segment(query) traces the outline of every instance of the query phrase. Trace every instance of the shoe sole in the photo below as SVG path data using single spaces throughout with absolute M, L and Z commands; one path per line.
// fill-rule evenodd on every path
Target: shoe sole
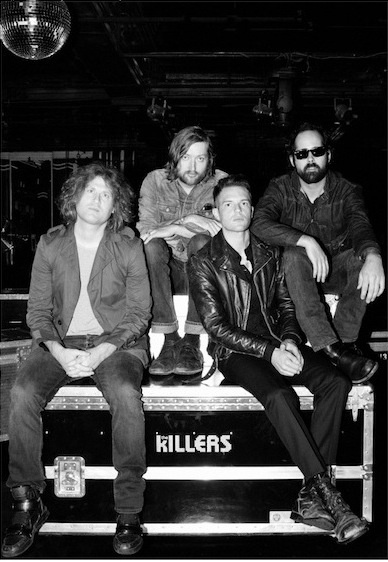
M 352 380 L 353 385 L 362 384 L 366 382 L 375 374 L 378 369 L 379 365 L 376 363 L 375 365 L 369 373 L 362 379 L 356 381 Z
M 320 518 L 315 519 L 309 518 L 311 519 L 306 519 L 302 517 L 299 513 L 293 512 L 291 514 L 291 519 L 296 523 L 301 523 L 310 526 L 316 527 L 322 529 L 322 530 L 333 531 L 336 525 L 330 523 L 330 522 Z
M 195 370 L 188 370 L 176 368 L 173 372 L 174 372 L 175 375 L 184 375 L 182 376 L 189 375 L 196 375 L 202 373 L 203 369 L 203 368 Z
M 365 526 L 364 528 L 359 531 L 359 532 L 352 536 L 347 539 L 340 541 L 337 538 L 337 543 L 342 545 L 346 545 L 350 543 L 364 535 L 368 530 L 369 532 L 369 526 Z
M 17 552 L 17 554 L 13 553 L 9 553 L 2 551 L 1 553 L 4 558 L 14 558 L 26 552 L 32 545 L 34 541 L 35 536 L 47 520 L 50 514 L 48 510 L 46 509 L 43 513 L 40 519 L 32 533 L 31 540 L 29 543 L 27 543 L 23 550 Z
M 138 546 L 134 547 L 131 549 L 126 549 L 122 551 L 118 548 L 115 548 L 115 545 L 113 545 L 113 548 L 116 553 L 120 555 L 131 555 L 135 554 L 140 551 L 143 546 L 144 541 L 142 540 L 140 544 Z
M 174 374 L 174 370 L 166 371 L 157 371 L 149 369 L 148 371 L 150 375 L 157 376 L 167 376 L 173 374 Z

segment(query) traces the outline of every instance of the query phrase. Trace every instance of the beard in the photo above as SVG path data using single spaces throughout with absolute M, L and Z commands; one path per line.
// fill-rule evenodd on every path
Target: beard
M 197 173 L 187 172 L 189 171 L 182 172 L 178 171 L 177 174 L 178 179 L 185 184 L 189 186 L 194 186 L 198 184 L 205 178 L 207 172 L 205 169 L 205 171 L 201 173 Z
M 297 170 L 298 175 L 304 182 L 308 184 L 317 183 L 322 180 L 326 176 L 328 167 L 325 164 L 322 168 L 315 164 L 312 165 L 308 165 L 302 170 Z

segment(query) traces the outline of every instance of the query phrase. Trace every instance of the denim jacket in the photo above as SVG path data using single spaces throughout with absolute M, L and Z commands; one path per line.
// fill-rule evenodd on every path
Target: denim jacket
M 213 188 L 226 173 L 220 170 L 216 170 L 214 176 L 194 187 L 188 195 L 176 180 L 168 181 L 166 169 L 158 169 L 149 173 L 145 178 L 140 189 L 139 200 L 139 220 L 136 225 L 141 235 L 154 228 L 168 225 L 188 215 L 193 214 L 205 216 L 213 219 L 212 211 L 213 203 Z M 187 261 L 187 246 L 189 239 L 176 235 L 172 240 L 167 241 L 172 250 L 175 257 L 181 261 Z
M 92 309 L 104 332 L 96 341 L 96 345 L 103 342 L 109 342 L 139 357 L 145 366 L 149 362 L 148 339 L 145 334 L 151 317 L 151 303 L 150 288 L 142 243 L 128 226 L 117 234 L 106 230 L 97 250 L 88 286 L 88 292 Z M 27 323 L 31 330 L 34 346 L 48 340 L 61 342 L 66 335 L 79 297 L 81 285 L 77 248 L 73 227 L 60 226 L 51 229 L 40 239 L 33 264 L 27 312 Z
M 362 258 L 366 249 L 373 248 L 381 252 L 366 211 L 361 191 L 361 187 L 348 181 L 336 172 L 329 171 L 326 178 L 324 192 L 312 205 L 301 191 L 299 177 L 295 171 L 291 173 L 271 180 L 264 194 L 257 203 L 251 228 L 254 233 L 267 243 L 282 246 L 295 246 L 302 234 L 307 234 L 317 239 L 323 244 L 330 255 L 334 255 L 341 251 L 352 248 L 357 255 Z

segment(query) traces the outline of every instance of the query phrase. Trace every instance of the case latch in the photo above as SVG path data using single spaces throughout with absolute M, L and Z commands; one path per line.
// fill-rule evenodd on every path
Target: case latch
M 57 456 L 54 461 L 54 491 L 56 496 L 69 498 L 82 497 L 85 495 L 85 461 L 83 457 L 79 456 Z

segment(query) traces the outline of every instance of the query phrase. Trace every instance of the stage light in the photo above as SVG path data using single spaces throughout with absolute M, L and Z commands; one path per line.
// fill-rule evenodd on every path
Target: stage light
M 149 118 L 153 121 L 158 122 L 162 122 L 166 121 L 168 112 L 171 108 L 167 104 L 167 100 L 163 98 L 159 97 L 157 98 L 153 98 L 151 105 L 147 109 L 147 114 Z
M 334 102 L 335 124 L 338 125 L 342 124 L 343 125 L 350 125 L 353 120 L 359 117 L 353 113 L 352 104 L 352 100 L 349 98 L 342 99 L 340 98 L 335 98 Z

